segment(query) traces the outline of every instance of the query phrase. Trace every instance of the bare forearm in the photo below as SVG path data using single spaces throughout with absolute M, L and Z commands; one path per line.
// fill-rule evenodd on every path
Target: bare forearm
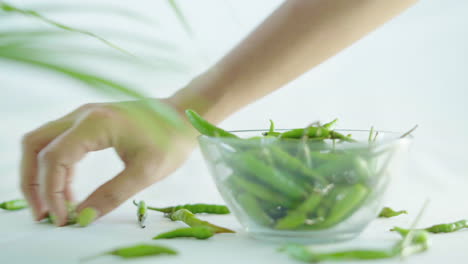
M 268 94 L 289 82 L 344 49 L 404 10 L 418 0 L 288 0 L 281 6 L 243 41 L 212 68 L 204 74 L 196 79 L 186 89 L 179 92 L 179 97 L 192 97 L 186 94 L 196 95 L 204 102 L 196 107 L 214 122 L 220 121 L 240 108 Z

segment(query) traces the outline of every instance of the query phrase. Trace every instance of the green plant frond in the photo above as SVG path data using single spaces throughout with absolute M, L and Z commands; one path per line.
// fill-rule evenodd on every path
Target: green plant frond
M 54 54 L 55 56 L 63 58 L 63 56 L 77 56 L 81 57 L 86 56 L 93 59 L 99 58 L 108 61 L 112 60 L 126 63 L 132 65 L 148 69 L 158 70 L 166 73 L 169 72 L 174 72 L 181 73 L 188 72 L 188 65 L 177 62 L 168 58 L 153 56 L 146 57 L 144 60 L 138 57 L 119 56 L 114 53 L 103 50 L 91 49 L 80 47 L 72 47 L 68 46 L 65 48 L 49 48 L 45 49 L 41 48 L 42 51 L 47 53 Z
M 134 113 L 135 118 L 152 132 L 155 141 L 159 144 L 164 144 L 166 140 L 157 135 L 163 134 L 163 129 L 157 125 L 161 122 L 151 122 L 149 118 L 155 118 L 166 121 L 169 126 L 180 128 L 183 132 L 186 127 L 184 121 L 176 111 L 164 103 L 157 100 L 151 100 L 137 90 L 123 83 L 100 76 L 89 71 L 79 69 L 73 64 L 75 56 L 82 58 L 86 55 L 95 59 L 102 59 L 106 61 L 110 59 L 117 59 L 123 65 L 134 67 L 135 65 L 147 67 L 151 65 L 169 70 L 171 66 L 179 70 L 176 66 L 180 65 L 169 59 L 147 56 L 140 58 L 135 57 L 124 50 L 96 34 L 59 23 L 46 17 L 31 9 L 21 9 L 0 0 L 0 14 L 19 14 L 37 19 L 56 28 L 43 30 L 39 29 L 17 28 L 11 27 L 0 29 L 0 60 L 17 63 L 27 66 L 52 72 L 82 83 L 89 89 L 108 95 L 125 95 L 139 100 L 138 102 L 145 105 L 143 111 L 137 107 L 135 110 L 131 109 L 127 112 Z M 115 31 L 106 31 L 124 41 L 130 41 L 139 44 L 148 44 L 152 49 L 159 48 L 168 50 L 175 49 L 173 44 L 156 39 L 148 38 L 144 35 L 135 32 Z M 101 51 L 102 47 L 89 47 L 76 46 L 72 37 L 84 35 L 97 40 L 114 49 L 121 52 L 112 54 L 111 50 Z M 49 11 L 53 12 L 68 11 L 65 7 L 50 8 Z M 43 6 L 43 10 L 47 10 L 48 6 Z M 133 16 L 130 12 L 125 14 Z
M 91 74 L 65 66 L 52 63 L 43 60 L 33 59 L 34 55 L 33 53 L 28 53 L 23 50 L 20 52 L 16 52 L 12 49 L 8 50 L 0 50 L 0 58 L 2 58 L 45 69 L 64 75 L 88 85 L 85 87 L 93 88 L 93 90 L 107 94 L 115 94 L 124 95 L 148 102 L 148 106 L 153 112 L 173 126 L 181 128 L 186 127 L 181 117 L 173 109 L 166 105 L 155 100 L 151 100 L 151 102 L 141 93 L 134 89 L 130 88 L 126 85 L 98 76 Z
M 176 0 L 168 0 L 168 2 L 182 26 L 188 35 L 193 38 L 193 31 L 190 26 L 185 16 L 184 15 L 176 2 Z
M 109 61 L 114 61 L 122 63 L 127 66 L 141 68 L 147 70 L 157 70 L 166 73 L 172 72 L 175 73 L 187 73 L 189 69 L 188 65 L 166 57 L 158 56 L 148 55 L 143 58 L 139 57 L 132 57 L 123 55 L 107 50 L 92 47 L 88 47 L 65 45 L 50 45 L 45 47 L 41 46 L 27 46 L 32 44 L 27 40 L 15 40 L 2 43 L 0 40 L 0 53 L 10 52 L 34 54 L 34 58 L 51 59 L 56 58 L 62 60 L 66 57 L 68 62 L 74 58 L 79 57 L 80 60 L 85 59 Z
M 16 13 L 35 18 L 40 20 L 48 24 L 56 27 L 66 31 L 82 34 L 98 40 L 108 46 L 128 55 L 133 56 L 133 54 L 125 50 L 105 39 L 91 32 L 75 28 L 62 24 L 43 16 L 37 12 L 32 10 L 25 9 L 21 9 L 11 5 L 4 2 L 0 2 L 0 9 L 6 12 Z
M 70 38 L 78 35 L 75 34 L 75 33 L 67 31 L 60 31 L 49 29 L 32 29 L 10 30 L 0 30 L 0 45 L 2 41 L 14 39 L 23 39 L 27 42 L 36 43 L 42 39 L 48 41 L 48 45 L 51 38 L 61 38 L 65 39 L 64 37 Z M 144 36 L 133 33 L 120 31 L 114 31 L 107 29 L 102 31 L 108 36 L 121 39 L 123 41 L 130 41 L 139 44 L 143 44 L 153 49 L 160 49 L 166 52 L 174 52 L 178 51 L 177 47 L 173 44 L 166 41 L 154 38 L 148 38 Z
M 88 14 L 90 13 L 107 14 L 116 15 L 121 17 L 130 19 L 133 21 L 139 22 L 144 25 L 149 26 L 153 26 L 158 23 L 153 18 L 142 16 L 144 15 L 129 10 L 114 6 L 94 5 L 90 6 L 78 5 L 74 4 L 52 3 L 42 3 L 38 5 L 29 5 L 28 8 L 35 11 L 43 13 L 71 13 L 75 14 L 80 13 L 84 13 Z

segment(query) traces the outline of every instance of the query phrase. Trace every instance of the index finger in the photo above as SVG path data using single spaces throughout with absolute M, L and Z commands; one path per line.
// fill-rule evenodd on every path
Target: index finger
M 71 180 L 71 171 L 76 163 L 84 157 L 89 152 L 111 147 L 111 141 L 104 123 L 97 124 L 87 119 L 85 119 L 62 134 L 54 140 L 45 148 L 41 152 L 39 156 L 39 171 L 41 195 L 43 197 L 51 215 L 56 219 L 56 225 L 61 226 L 65 225 L 67 221 L 66 192 L 70 188 Z
M 41 201 L 39 193 L 39 184 L 37 174 L 37 156 L 40 151 L 50 143 L 53 139 L 59 135 L 69 127 L 68 123 L 55 121 L 47 124 L 25 135 L 22 141 L 22 154 L 20 166 L 21 184 L 21 189 L 32 210 L 34 216 L 36 220 L 40 220 L 45 217 L 47 210 L 45 204 Z

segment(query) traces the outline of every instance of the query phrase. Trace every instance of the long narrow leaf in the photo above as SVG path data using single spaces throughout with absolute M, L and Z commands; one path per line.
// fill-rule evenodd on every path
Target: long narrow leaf
M 71 60 L 78 57 L 81 60 L 86 59 L 107 61 L 105 62 L 114 61 L 119 62 L 133 68 L 138 67 L 145 70 L 156 70 L 166 73 L 185 73 L 189 70 L 187 65 L 172 59 L 165 57 L 148 55 L 143 58 L 126 56 L 108 50 L 89 47 L 67 45 L 66 47 L 54 45 L 52 44 L 45 47 L 39 46 L 27 46 L 31 44 L 31 39 L 20 39 L 4 42 L 0 41 L 0 50 L 14 49 L 35 50 L 36 58 L 51 59 L 57 58 Z
M 133 56 L 134 55 L 105 39 L 91 32 L 79 29 L 74 28 L 57 22 L 48 18 L 43 16 L 35 11 L 26 9 L 21 9 L 6 3 L 2 2 L 0 5 L 0 9 L 6 12 L 10 12 L 17 13 L 35 18 L 40 20 L 46 23 L 61 29 L 68 31 L 86 35 L 92 38 L 94 38 L 100 41 L 106 45 L 128 55 Z
M 127 87 L 129 86 L 124 85 L 108 79 L 60 65 L 57 65 L 46 61 L 34 60 L 32 54 L 28 54 L 28 52 L 23 50 L 14 52 L 11 50 L 0 50 L 0 58 L 2 58 L 23 63 L 50 70 L 65 75 L 88 85 L 98 91 L 107 93 L 112 92 L 121 94 L 145 101 L 147 101 L 145 96 L 133 89 Z M 168 106 L 153 99 L 150 104 L 148 102 L 148 107 L 156 114 L 172 125 L 179 128 L 184 128 L 185 124 L 178 114 L 174 110 Z
M 152 26 L 158 23 L 153 19 L 145 16 L 139 13 L 126 9 L 114 6 L 104 5 L 98 5 L 94 4 L 91 6 L 87 6 L 72 4 L 67 3 L 67 4 L 56 2 L 58 3 L 42 3 L 34 5 L 28 5 L 28 8 L 42 13 L 65 13 L 69 12 L 75 14 L 79 13 L 83 13 L 87 14 L 92 13 L 104 14 L 107 13 L 130 19 L 133 21 L 141 22 L 141 25 Z
M 176 0 L 168 0 L 169 5 L 170 5 L 174 12 L 176 16 L 180 22 L 184 29 L 190 37 L 193 37 L 193 32 L 185 16 L 184 15 L 176 2 Z
M 37 29 L 26 29 L 16 30 L 0 30 L 0 41 L 4 40 L 13 39 L 28 39 L 35 38 L 33 42 L 35 43 L 41 39 L 48 41 L 52 38 L 57 38 L 70 37 L 76 35 L 74 32 L 64 31 L 49 30 Z M 129 32 L 119 31 L 115 31 L 107 29 L 105 31 L 106 35 L 121 39 L 125 41 L 130 41 L 139 44 L 143 44 L 148 46 L 149 48 L 154 49 L 158 48 L 167 51 L 174 52 L 178 51 L 176 45 L 163 40 L 158 39 L 148 38 L 145 34 L 145 36 Z

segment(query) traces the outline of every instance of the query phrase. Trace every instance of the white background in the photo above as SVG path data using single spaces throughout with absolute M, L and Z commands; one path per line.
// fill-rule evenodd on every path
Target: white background
M 326 121 L 336 117 L 340 119 L 339 127 L 364 129 L 373 125 L 379 129 L 402 131 L 419 124 L 406 168 L 393 181 L 386 200 L 388 205 L 409 210 L 410 215 L 387 220 L 377 220 L 356 240 L 346 243 L 355 247 L 362 245 L 387 246 L 398 237 L 385 231 L 394 224 L 409 225 L 426 198 L 431 201 L 421 221 L 421 226 L 467 218 L 466 191 L 468 184 L 468 164 L 465 149 L 468 145 L 467 105 L 468 69 L 468 2 L 457 0 L 425 0 L 354 45 L 280 90 L 238 112 L 221 124 L 226 129 L 266 128 L 270 118 L 276 121 L 278 127 L 299 127 L 316 120 Z M 213 0 L 179 1 L 195 33 L 195 41 L 187 37 L 165 1 L 125 1 L 79 1 L 80 5 L 108 7 L 116 5 L 154 19 L 156 23 L 148 25 L 97 13 L 64 14 L 54 13 L 52 18 L 99 33 L 111 28 L 132 32 L 146 32 L 152 37 L 177 45 L 177 50 L 156 51 L 187 66 L 185 70 L 174 73 L 156 72 L 132 72 L 104 62 L 94 65 L 97 71 L 116 76 L 155 97 L 169 95 L 220 58 L 282 1 L 221 1 Z M 143 230 L 136 226 L 133 206 L 128 202 L 88 228 L 56 228 L 32 222 L 28 212 L 0 212 L 0 263 L 74 263 L 81 257 L 99 253 L 117 246 L 149 241 L 156 234 L 181 225 L 167 221 L 157 214 L 150 214 L 147 228 Z M 19 144 L 22 134 L 85 103 L 115 100 L 89 91 L 82 85 L 54 74 L 0 61 L 0 201 L 20 196 L 18 181 Z M 234 235 L 219 235 L 207 241 L 182 240 L 163 242 L 181 251 L 181 256 L 139 260 L 130 263 L 149 263 L 155 261 L 167 263 L 217 263 L 222 260 L 228 263 L 295 263 L 276 251 L 277 245 L 254 240 L 240 232 Z M 190 202 L 222 202 L 200 154 L 197 150 L 185 165 L 169 177 L 134 197 L 159 205 Z M 74 188 L 78 198 L 83 199 L 96 187 L 116 174 L 123 167 L 111 150 L 90 154 L 79 166 Z M 433 236 L 433 245 L 429 252 L 404 260 L 409 263 L 465 263 L 468 256 L 466 245 L 468 231 L 455 234 Z M 240 226 L 232 216 L 206 217 L 212 221 L 241 231 Z M 104 256 L 93 263 L 105 263 L 117 260 Z M 38 1 L 13 1 L 25 6 Z M 0 16 L 0 27 L 16 26 L 4 23 Z M 17 23 L 38 23 L 35 19 Z M 392 263 L 400 260 L 388 260 L 381 263 Z M 139 50 L 128 43 L 127 48 Z

